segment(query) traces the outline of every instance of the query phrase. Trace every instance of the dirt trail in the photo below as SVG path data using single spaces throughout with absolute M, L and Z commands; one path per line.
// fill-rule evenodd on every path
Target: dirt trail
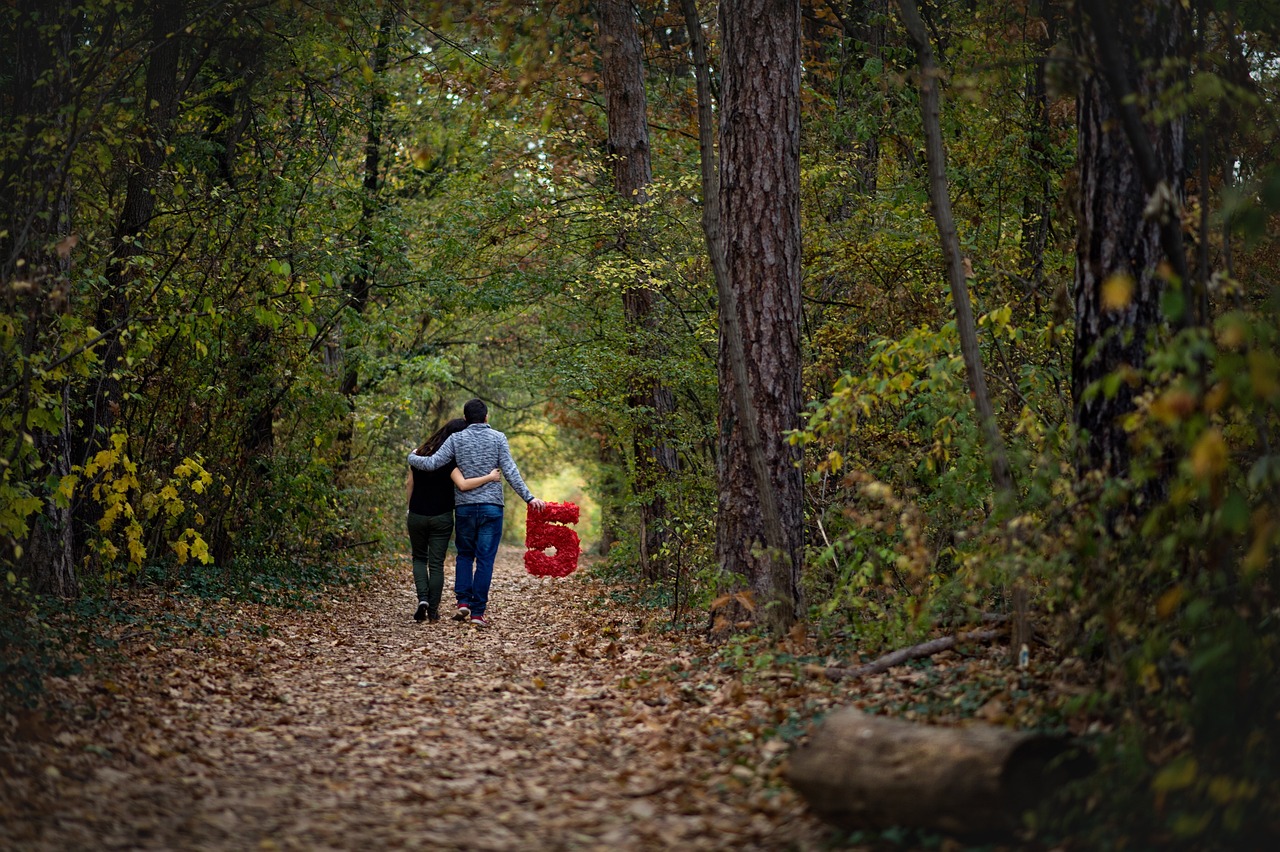
M 579 573 L 562 580 L 532 578 L 523 571 L 519 551 L 503 549 L 495 575 L 488 631 L 452 622 L 415 624 L 408 563 L 382 573 L 371 588 L 315 612 L 273 611 L 270 634 L 195 635 L 183 648 L 135 639 L 126 666 L 63 681 L 55 690 L 64 711 L 84 720 L 28 721 L 16 739 L 11 729 L 0 744 L 0 846 L 22 849 L 307 849 L 447 848 L 485 850 L 692 849 L 824 849 L 832 838 L 777 777 L 786 747 L 766 733 L 800 703 L 816 700 L 782 673 L 743 684 L 705 663 L 709 651 L 695 638 L 644 628 L 646 615 L 611 602 L 606 586 Z

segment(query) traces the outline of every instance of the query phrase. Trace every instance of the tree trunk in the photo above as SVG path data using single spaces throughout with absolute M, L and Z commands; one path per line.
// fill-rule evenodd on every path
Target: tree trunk
M 956 728 L 937 727 L 866 714 L 852 707 L 829 714 L 805 745 L 791 756 L 786 777 L 822 818 L 845 829 L 883 829 L 896 826 L 946 832 L 961 835 L 1005 834 L 1020 828 L 1020 817 L 1062 784 L 1091 771 L 1091 759 L 1076 755 L 1069 740 L 979 724 Z
M 121 412 L 124 401 L 121 392 L 123 344 L 130 315 L 136 274 L 135 263 L 146 254 L 142 239 L 153 216 L 166 153 L 166 146 L 177 112 L 180 95 L 178 74 L 183 12 L 182 0 L 155 0 L 151 3 L 150 52 L 145 78 L 145 130 L 126 180 L 126 191 L 105 270 L 105 288 L 96 307 L 96 327 L 105 334 L 91 397 L 79 407 L 72 443 L 75 464 L 83 465 L 104 445 Z M 82 499 L 73 504 L 73 520 L 78 530 L 92 529 L 101 515 L 101 506 Z
M 1091 17 L 1094 26 L 1081 29 L 1079 48 L 1085 69 L 1098 69 L 1109 63 L 1112 72 L 1086 72 L 1077 101 L 1080 206 L 1074 294 L 1076 326 L 1072 368 L 1075 423 L 1084 440 L 1080 462 L 1082 470 L 1098 470 L 1111 477 L 1129 473 L 1130 450 L 1121 421 L 1143 389 L 1139 381 L 1151 336 L 1162 326 L 1161 303 L 1165 282 L 1159 270 L 1169 236 L 1162 233 L 1160 217 L 1178 218 L 1168 207 L 1180 200 L 1185 142 L 1185 120 L 1178 116 L 1125 131 L 1139 122 L 1122 101 L 1125 91 L 1135 93 L 1140 104 L 1151 104 L 1172 81 L 1162 76 L 1160 61 L 1178 55 L 1184 24 L 1181 4 L 1161 1 L 1118 6 L 1107 18 Z M 1150 219 L 1143 215 L 1148 203 L 1148 186 L 1162 183 L 1171 194 Z M 1119 369 L 1127 372 L 1126 379 L 1100 393 L 1096 385 Z M 1135 142 L 1148 150 L 1143 157 L 1135 153 Z M 1168 257 L 1177 269 L 1178 257 Z
M 640 507 L 640 565 L 643 576 L 658 581 L 665 571 L 657 555 L 669 536 L 665 527 L 667 512 L 663 484 L 677 472 L 676 454 L 665 434 L 675 406 L 671 391 L 653 375 L 652 364 L 659 332 L 652 283 L 642 277 L 622 292 L 624 317 L 631 334 L 631 354 L 639 369 L 630 382 L 633 391 L 628 397 L 628 407 L 633 414 L 635 469 L 633 488 Z M 607 100 L 608 146 L 616 193 L 624 203 L 643 204 L 652 178 L 642 49 L 630 3 L 623 0 L 602 0 L 598 6 L 602 81 Z M 645 252 L 624 229 L 618 235 L 618 249 L 626 255 Z
M 1030 174 L 1028 190 L 1024 196 L 1020 245 L 1022 257 L 1021 272 L 1038 312 L 1041 303 L 1044 277 L 1044 254 L 1053 231 L 1052 212 L 1055 201 L 1055 169 L 1050 147 L 1051 132 L 1045 60 L 1030 63 L 1027 73 L 1024 98 L 1027 109 L 1027 125 L 1028 153 L 1026 167 Z M 1033 43 L 1037 57 L 1046 57 L 1056 41 L 1058 25 L 1056 6 L 1049 0 L 1036 0 L 1033 8 L 1044 24 Z
M 792 0 L 744 0 L 720 4 L 723 80 L 717 213 L 721 222 L 704 215 L 719 292 L 719 427 L 717 557 L 722 569 L 739 575 L 751 593 L 749 600 L 737 595 L 720 615 L 727 624 L 747 619 L 781 632 L 801 616 L 800 576 L 803 562 L 803 486 L 799 453 L 785 435 L 800 426 L 801 392 L 800 357 L 801 300 L 799 191 L 800 5 Z
M 145 253 L 140 239 L 150 223 L 156 204 L 156 191 L 166 154 L 166 144 L 178 107 L 178 71 L 183 3 L 179 0 L 154 0 L 151 4 L 151 50 L 145 81 L 146 129 L 137 151 L 137 159 L 127 177 L 125 197 L 105 272 L 106 290 L 97 307 L 96 325 L 102 331 L 111 329 L 100 352 L 99 380 L 95 388 L 91 410 L 84 414 L 85 425 L 78 443 L 80 464 L 98 449 L 103 436 L 110 431 L 120 406 L 120 378 L 116 371 L 121 362 L 123 333 L 130 311 L 130 292 L 135 272 L 131 265 Z
M 855 175 L 855 184 L 833 218 L 844 219 L 851 214 L 856 196 L 871 198 L 876 194 L 881 145 L 880 121 L 864 99 L 866 93 L 849 91 L 846 71 L 864 67 L 871 61 L 884 63 L 889 0 L 855 0 L 841 10 L 831 7 L 839 15 L 833 38 L 826 36 L 827 22 L 811 11 L 805 15 L 809 40 L 816 42 L 815 56 L 805 56 L 805 61 L 831 62 L 831 52 L 835 52 L 837 65 L 833 87 L 824 86 L 820 75 L 815 75 L 812 85 L 823 87 L 837 114 L 860 113 L 857 130 L 851 127 L 847 137 L 832 140 L 836 149 L 846 156 Z
M 71 472 L 69 379 L 48 387 L 34 375 L 33 362 L 59 347 L 56 315 L 69 307 L 71 193 L 67 171 L 69 134 L 65 100 L 71 95 L 70 57 L 76 46 L 74 28 L 66 24 L 50 31 L 49 24 L 71 19 L 71 3 L 23 0 L 16 11 L 15 53 L 10 98 L 13 112 L 8 126 L 21 131 L 20 150 L 7 149 L 0 167 L 0 182 L 7 194 L 0 240 L 3 250 L 0 289 L 6 302 L 6 313 L 21 322 L 20 378 L 15 384 L 16 433 L 6 436 L 4 465 L 11 482 L 24 484 L 41 507 L 26 519 L 30 529 L 25 541 L 6 541 L 8 554 L 37 591 L 72 597 L 79 591 L 74 564 L 74 532 L 69 509 L 58 500 L 52 485 Z M 57 426 L 50 426 L 48 414 L 43 423 L 34 424 L 29 416 L 41 408 L 55 414 Z
M 863 0 L 856 7 L 856 18 L 847 22 L 853 27 L 852 35 L 865 45 L 866 55 L 863 60 L 875 59 L 883 64 L 885 58 L 886 36 L 886 22 L 888 18 L 888 0 Z M 874 198 L 878 187 L 878 169 L 880 157 L 880 123 L 876 120 L 872 129 L 868 130 L 864 138 L 851 138 L 849 142 L 859 180 L 858 188 L 864 197 Z M 842 103 L 841 107 L 864 109 L 864 105 L 851 105 Z
M 1003 440 L 996 421 L 986 382 L 966 280 L 964 261 L 951 208 L 940 122 L 939 70 L 934 61 L 930 42 L 914 0 L 899 0 L 906 28 L 916 44 L 920 67 L 920 86 L 922 118 L 926 139 L 926 152 L 930 182 L 929 194 L 946 264 L 967 376 L 985 446 L 988 464 L 999 501 L 1008 507 L 1014 498 L 1013 482 Z
M 381 183 L 380 164 L 383 124 L 389 101 L 385 82 L 381 77 L 389 61 L 391 37 L 396 18 L 396 4 L 388 3 L 383 9 L 370 66 L 372 91 L 368 123 L 366 128 L 365 161 L 362 187 L 358 245 L 358 268 L 346 285 L 348 305 L 356 315 L 364 314 L 374 279 L 376 262 L 373 237 L 380 206 L 378 197 Z M 344 357 L 344 372 L 339 391 L 347 402 L 348 412 L 337 437 L 341 453 L 341 463 L 344 467 L 352 459 L 356 398 L 359 388 L 358 367 L 350 353 L 348 344 Z

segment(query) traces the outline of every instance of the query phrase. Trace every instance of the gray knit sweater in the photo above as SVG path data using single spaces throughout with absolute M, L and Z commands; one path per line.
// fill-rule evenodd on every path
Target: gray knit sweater
M 426 471 L 435 470 L 453 461 L 467 479 L 482 476 L 499 467 L 511 487 L 527 503 L 535 498 L 528 489 L 510 452 L 507 437 L 484 422 L 469 425 L 465 430 L 449 436 L 437 452 L 429 456 L 421 456 L 411 451 L 407 460 L 411 467 Z M 504 504 L 501 481 L 487 483 L 469 491 L 455 491 L 455 505 L 476 504 Z

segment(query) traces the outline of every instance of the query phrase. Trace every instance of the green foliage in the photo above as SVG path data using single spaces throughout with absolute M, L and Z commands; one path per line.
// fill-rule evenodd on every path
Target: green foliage
M 1251 844 L 1275 822 L 1280 781 L 1273 773 L 1280 747 L 1274 722 L 1280 703 L 1274 672 L 1280 637 L 1274 617 L 1278 579 L 1275 442 L 1280 433 L 1280 343 L 1274 294 L 1262 312 L 1223 312 L 1212 328 L 1179 332 L 1151 355 L 1149 388 L 1126 425 L 1136 449 L 1134 489 L 1108 482 L 1073 526 L 1072 617 L 1104 646 L 1119 679 L 1112 698 L 1126 720 L 1116 747 L 1120 773 L 1111 780 L 1155 804 L 1149 829 L 1189 844 L 1211 837 Z M 1135 499 L 1157 471 L 1165 471 L 1165 488 L 1142 504 Z
M 611 556 L 602 570 L 637 581 L 637 599 L 671 610 L 673 625 L 694 624 L 727 587 L 716 561 L 717 299 L 705 255 L 688 58 L 669 17 L 644 18 L 654 179 L 643 205 L 614 196 L 590 19 L 561 3 L 511 17 L 472 2 L 399 7 L 362 3 L 231 5 L 185 22 L 176 113 L 155 172 L 139 173 L 141 138 L 155 119 L 145 86 L 152 47 L 142 4 L 82 2 L 68 43 L 55 23 L 0 9 L 0 31 L 68 51 L 35 84 L 42 96 L 0 131 L 0 179 L 11 210 L 0 227 L 0 538 L 3 542 L 3 679 L 25 701 L 43 676 L 75 662 L 57 652 L 76 607 L 99 607 L 122 582 L 181 593 L 304 606 L 322 586 L 359 580 L 346 561 L 403 542 L 404 455 L 472 396 L 485 397 L 529 478 L 569 492 L 581 474 Z M 1195 7 L 1205 50 L 1159 69 L 1175 83 L 1148 111 L 1152 123 L 1188 116 L 1193 144 L 1184 233 L 1197 252 L 1210 326 L 1159 335 L 1144 372 L 1118 371 L 1085 394 L 1141 388 L 1126 425 L 1134 457 L 1123 477 L 1081 476 L 1071 420 L 1075 65 L 1061 60 L 1056 6 L 939 3 L 928 9 L 943 74 L 948 176 L 996 410 L 1017 478 L 1016 504 L 997 514 L 928 207 L 913 50 L 875 3 L 815 9 L 806 43 L 803 153 L 805 429 L 790 438 L 804 448 L 809 556 L 804 582 L 811 621 L 833 652 L 871 653 L 921 637 L 940 623 L 1008 609 L 1009 588 L 1022 583 L 1056 646 L 1088 667 L 1098 687 L 1045 709 L 1045 724 L 1100 726 L 1105 781 L 1059 819 L 1088 815 L 1099 845 L 1121 845 L 1126 833 L 1194 846 L 1216 835 L 1246 844 L 1277 815 L 1275 718 L 1278 366 L 1275 216 L 1280 209 L 1274 24 L 1247 3 L 1237 24 Z M 63 604 L 34 594 L 46 578 L 31 549 L 56 529 L 69 512 L 82 600 Z M 660 577 L 640 587 L 640 506 L 661 497 Z M 125 233 L 125 199 L 142 178 L 156 206 L 144 228 Z M 653 481 L 641 460 L 658 441 L 675 450 L 680 473 Z M 628 323 L 623 293 L 652 296 L 651 323 Z M 635 391 L 660 383 L 674 404 L 661 416 Z M 745 671 L 767 658 L 741 643 L 725 657 Z M 376 189 L 366 185 L 370 133 L 381 138 Z M 1164 305 L 1171 321 L 1189 314 L 1174 282 Z M 379 43 L 385 9 L 411 12 Z M 6 83 L 21 71 L 12 56 L 0 62 Z M 1116 805 L 1089 805 L 1102 789 Z

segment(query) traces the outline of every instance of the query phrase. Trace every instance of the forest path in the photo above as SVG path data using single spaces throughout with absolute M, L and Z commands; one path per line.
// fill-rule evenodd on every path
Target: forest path
M 321 611 L 270 610 L 271 630 L 266 637 L 237 629 L 217 637 L 202 631 L 183 646 L 137 644 L 114 673 L 81 675 L 61 682 L 62 707 L 86 721 L 30 722 L 27 739 L 1 743 L 0 845 L 21 849 L 307 849 L 443 848 L 484 850 L 811 849 L 827 846 L 831 836 L 778 777 L 786 745 L 767 734 L 814 694 L 781 672 L 743 682 L 706 663 L 710 651 L 695 637 L 645 627 L 650 614 L 615 603 L 607 585 L 580 572 L 562 580 L 527 576 L 517 549 L 503 548 L 496 568 L 487 630 L 446 620 L 415 624 L 407 556 L 378 574 L 369 588 L 328 603 Z M 446 603 L 450 603 L 451 566 L 446 566 Z

